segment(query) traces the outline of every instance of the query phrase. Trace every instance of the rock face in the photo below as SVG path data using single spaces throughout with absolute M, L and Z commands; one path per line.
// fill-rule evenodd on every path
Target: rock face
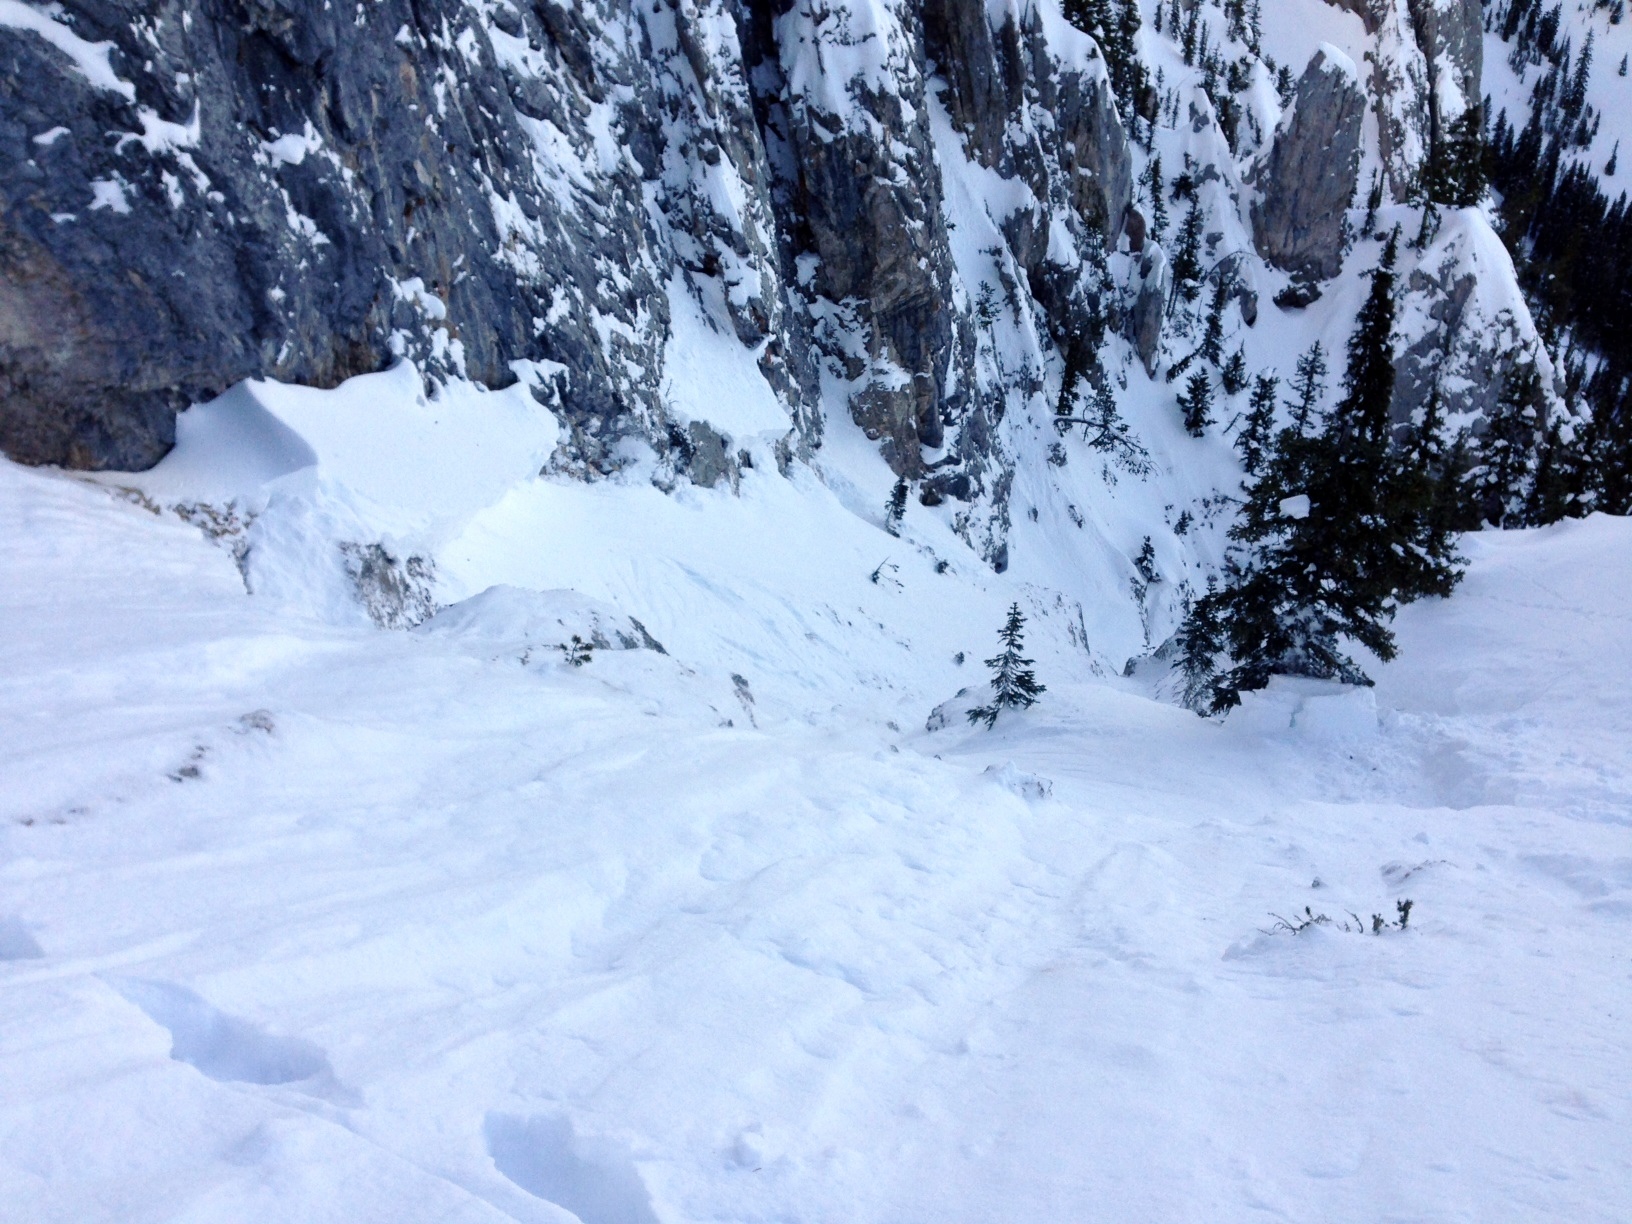
M 1486 220 L 1474 209 L 1449 211 L 1437 235 L 1402 281 L 1401 313 L 1423 321 L 1415 333 L 1398 337 L 1392 416 L 1397 427 L 1419 419 L 1430 395 L 1436 392 L 1453 423 L 1475 426 L 1495 409 L 1509 371 L 1522 360 L 1533 359 L 1543 378 L 1544 393 L 1555 412 L 1564 411 L 1555 386 L 1556 371 L 1522 298 L 1514 289 L 1509 257 Z
M 1160 359 L 1162 327 L 1172 286 L 1171 267 L 1161 246 L 1154 243 L 1146 243 L 1139 255 L 1135 278 L 1130 286 L 1128 307 L 1124 314 L 1124 334 L 1131 341 L 1148 375 L 1154 376 Z
M 1480 0 L 1329 0 L 1337 6 L 1357 14 L 1375 40 L 1376 52 L 1370 56 L 1370 87 L 1378 128 L 1379 149 L 1392 193 L 1400 199 L 1410 195 L 1424 169 L 1433 148 L 1450 123 L 1482 99 L 1483 15 Z
M 1283 120 L 1257 176 L 1259 195 L 1252 208 L 1253 235 L 1258 250 L 1268 262 L 1308 282 L 1330 278 L 1340 272 L 1345 246 L 1345 213 L 1355 194 L 1360 161 L 1362 125 L 1366 102 L 1353 61 L 1328 45 L 1317 51 L 1300 79 L 1290 114 Z
M 571 165 L 598 156 L 592 121 L 623 88 L 630 114 L 649 107 L 651 128 L 664 110 L 652 71 L 591 59 L 589 47 L 606 32 L 572 6 L 495 11 L 492 28 L 477 28 L 463 5 L 386 0 L 362 13 L 288 0 L 75 4 L 45 32 L 0 27 L 0 67 L 10 102 L 0 137 L 0 238 L 7 264 L 0 354 L 1 442 L 15 458 L 80 466 L 148 466 L 167 449 L 174 410 L 254 374 L 324 386 L 409 355 L 431 370 L 506 385 L 515 360 L 558 361 L 572 372 L 571 418 L 592 439 L 640 404 L 629 361 L 655 363 L 657 326 L 602 346 L 587 325 L 593 318 L 630 317 L 662 287 L 642 253 L 651 238 L 638 203 L 642 172 L 634 156 L 604 158 L 600 175 L 569 180 Z M 602 263 L 609 244 L 634 255 L 614 277 Z M 561 156 L 542 174 L 538 152 L 553 147 Z M 66 128 L 47 146 L 35 136 Z
M 662 390 L 676 294 L 689 296 L 714 330 L 743 347 L 788 417 L 782 455 L 807 454 L 821 443 L 824 405 L 841 405 L 926 499 L 967 501 L 966 534 L 994 559 L 1000 555 L 1008 470 L 993 433 L 1009 395 L 1040 384 L 1042 355 L 1015 375 L 994 374 L 949 242 L 940 162 L 952 153 L 1012 181 L 1015 205 L 1002 219 L 1009 308 L 1042 321 L 1046 346 L 1092 336 L 1109 309 L 1102 248 L 1115 242 L 1131 196 L 1131 156 L 1097 47 L 1043 4 L 967 0 L 654 0 L 378 0 L 360 8 L 298 0 L 69 0 L 48 10 L 9 6 L 0 19 L 0 448 L 23 462 L 121 468 L 151 466 L 172 443 L 175 411 L 253 375 L 326 386 L 406 356 L 434 379 L 459 375 L 497 386 L 524 378 L 569 428 L 555 465 L 590 478 L 619 468 L 633 440 L 656 452 L 665 471 L 710 485 L 733 476 L 739 448 L 729 436 L 678 411 Z

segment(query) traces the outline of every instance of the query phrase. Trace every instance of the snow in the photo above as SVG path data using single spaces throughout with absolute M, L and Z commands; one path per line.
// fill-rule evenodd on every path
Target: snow
M 1281 500 L 1278 506 L 1279 512 L 1282 517 L 1294 519 L 1303 519 L 1309 516 L 1311 509 L 1311 498 L 1306 494 L 1299 494 Z
M 1409 606 L 1396 623 L 1402 653 L 1367 690 L 1281 677 L 1220 722 L 1153 700 L 1170 682 L 1159 647 L 1223 550 L 1243 397 L 1225 398 L 1207 438 L 1184 433 L 1170 385 L 1113 338 L 1103 355 L 1118 403 L 1152 470 L 1134 474 L 1053 427 L 1060 364 L 1032 315 L 1001 296 L 977 336 L 982 388 L 1010 389 L 997 445 L 1014 460 L 1007 572 L 995 575 L 960 539 L 959 507 L 909 504 L 899 537 L 881 530 L 893 475 L 845 411 L 842 379 L 826 373 L 822 449 L 779 472 L 790 416 L 728 321 L 759 273 L 728 261 L 723 275 L 670 281 L 663 412 L 716 427 L 753 462 L 714 489 L 693 488 L 633 441 L 616 476 L 586 485 L 554 474 L 562 367 L 517 363 L 513 387 L 428 386 L 409 361 L 326 392 L 253 381 L 180 415 L 176 450 L 151 473 L 86 476 L 0 468 L 0 1203 L 26 1220 L 513 1220 L 618 1224 L 698 1220 L 1624 1220 L 1632 1196 L 1632 1093 L 1625 1083 L 1632 716 L 1632 525 L 1608 518 L 1466 540 L 1470 575 L 1452 600 Z M 902 4 L 886 0 L 825 7 L 801 1 L 776 20 L 796 103 L 865 126 L 858 92 L 919 95 Z M 1000 222 L 1037 204 L 1028 188 L 971 160 L 929 80 L 923 90 L 960 294 L 1019 280 Z M 1225 347 L 1282 376 L 1314 339 L 1339 359 L 1381 243 L 1364 238 L 1309 310 L 1273 307 L 1283 277 L 1251 258 L 1239 269 L 1261 298 L 1255 329 L 1230 310 Z M 1536 333 L 1484 214 L 1449 210 L 1428 250 L 1402 252 L 1402 345 L 1429 323 L 1413 273 L 1478 273 L 1467 317 L 1522 344 Z M 1261 67 L 1239 157 L 1185 113 L 1154 136 L 1169 180 L 1192 158 L 1220 258 L 1249 248 L 1244 177 L 1282 109 Z M 1284 0 L 1264 46 L 1297 74 L 1318 51 L 1342 71 L 1378 53 L 1356 15 L 1316 0 Z M 1020 604 L 1044 697 L 986 732 L 967 723 L 1008 605 Z M 570 196 L 592 164 L 621 165 L 608 102 L 586 119 L 591 144 L 538 125 L 538 169 Z M 106 55 L 36 9 L 0 0 L 0 23 L 37 29 L 123 92 Z M 1140 50 L 1185 102 L 1206 103 L 1148 8 Z M 700 205 L 742 225 L 742 181 L 679 166 Z M 1062 62 L 1100 72 L 1087 40 L 1042 5 L 1044 36 Z M 735 58 L 726 9 L 698 10 L 704 58 Z M 497 59 L 526 76 L 543 53 L 484 25 Z M 190 126 L 139 115 L 152 152 L 197 140 Z M 390 290 L 434 319 L 446 306 L 406 269 Z M 311 130 L 261 144 L 281 164 L 320 150 Z M 1167 338 L 1167 363 L 1196 344 L 1182 307 Z M 1417 210 L 1385 202 L 1379 228 L 1416 232 Z M 537 228 L 494 190 L 502 233 Z M 1379 162 L 1376 114 L 1367 111 L 1365 185 Z M 1411 899 L 1409 927 L 1365 930 Z M 988 17 L 1032 11 L 1022 0 L 989 0 Z M 130 205 L 111 179 L 91 207 Z M 1080 256 L 1056 224 L 1050 258 Z
M 990 574 L 921 506 L 893 539 L 805 469 L 745 471 L 741 490 L 657 492 L 640 476 L 585 485 L 537 475 L 556 428 L 523 388 L 485 394 L 455 383 L 433 399 L 407 364 L 324 393 L 254 382 L 182 417 L 178 452 L 148 476 L 91 479 L 0 465 L 0 1038 L 0 1201 L 26 1220 L 839 1220 L 1621 1220 L 1632 1195 L 1632 1094 L 1626 1086 L 1632 711 L 1632 524 L 1607 518 L 1467 540 L 1472 569 L 1455 598 L 1407 607 L 1398 621 L 1401 654 L 1370 691 L 1281 681 L 1222 723 L 1158 702 L 1077 645 L 1051 593 L 1076 581 L 1020 536 L 1011 574 Z M 416 633 L 383 632 L 328 605 L 248 594 L 233 553 L 167 509 L 199 497 L 252 513 L 248 574 L 324 565 L 324 512 L 434 552 L 443 612 Z M 921 730 L 926 714 L 960 687 L 978 686 L 1009 600 L 1021 601 L 1044 699 L 983 729 Z M 667 649 L 599 650 L 582 668 L 528 646 L 579 618 L 633 617 Z M 1410 927 L 1362 935 L 1341 928 L 1408 899 Z M 823 461 L 858 487 L 876 476 L 842 447 Z M 1307 908 L 1334 921 L 1289 934 Z
M 664 392 L 669 404 L 681 421 L 704 420 L 734 439 L 744 440 L 762 433 L 786 434 L 791 427 L 789 416 L 759 369 L 758 360 L 766 341 L 755 348 L 745 347 L 728 329 L 722 331 L 689 286 L 684 271 L 677 271 L 669 284 L 670 331 L 664 354 Z
M 52 15 L 20 0 L 0 0 L 0 26 L 32 32 L 38 35 L 70 59 L 76 72 L 97 89 L 120 94 L 129 101 L 135 100 L 135 86 L 114 73 L 109 56 L 115 45 L 111 42 L 90 42 L 78 36 L 65 23 L 53 19 Z

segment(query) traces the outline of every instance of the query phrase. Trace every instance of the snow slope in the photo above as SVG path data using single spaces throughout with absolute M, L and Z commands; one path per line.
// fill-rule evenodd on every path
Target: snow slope
M 1632 914 L 1632 696 L 1632 527 L 1606 518 L 1469 541 L 1473 569 L 1456 599 L 1406 610 L 1400 652 L 1373 692 L 1277 687 L 1220 725 L 1154 701 L 1083 647 L 1040 572 L 990 575 L 916 506 L 899 541 L 878 529 L 886 477 L 832 455 L 830 484 L 757 466 L 732 493 L 526 479 L 416 522 L 304 458 L 332 448 L 292 425 L 286 464 L 242 495 L 253 525 L 215 545 L 190 525 L 88 481 L 5 465 L 0 472 L 0 1198 L 8 1218 L 36 1221 L 872 1221 L 1623 1220 L 1632 1209 L 1627 933 Z M 443 603 L 497 584 L 582 594 L 480 600 L 415 632 L 384 632 L 322 601 L 246 596 L 243 575 L 290 557 L 270 528 L 335 505 L 406 552 L 435 539 Z M 931 706 L 972 681 L 1010 598 L 1029 607 L 1044 702 L 991 732 L 920 730 Z M 577 614 L 636 617 L 666 649 L 602 650 L 574 669 L 538 634 Z M 1275 930 L 1271 915 L 1389 916 L 1414 900 L 1407 931 Z M 484 400 L 494 428 L 534 429 Z

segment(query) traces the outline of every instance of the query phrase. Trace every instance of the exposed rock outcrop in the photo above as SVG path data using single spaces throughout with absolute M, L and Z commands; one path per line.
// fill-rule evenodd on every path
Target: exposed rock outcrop
M 1370 87 L 1378 128 L 1379 150 L 1393 196 L 1404 199 L 1415 190 L 1432 152 L 1450 124 L 1482 99 L 1483 13 L 1480 0 L 1329 0 L 1337 6 L 1357 14 L 1376 43 L 1370 59 Z
M 1124 334 L 1132 343 L 1148 375 L 1154 376 L 1160 360 L 1162 329 L 1172 285 L 1171 267 L 1161 246 L 1155 243 L 1146 243 L 1139 255 L 1134 279 L 1129 288 L 1129 303 L 1124 315 Z
M 1346 240 L 1345 213 L 1355 194 L 1360 163 L 1362 126 L 1366 102 L 1354 63 L 1329 44 L 1317 51 L 1301 77 L 1289 115 L 1282 120 L 1269 151 L 1256 174 L 1259 195 L 1252 207 L 1253 235 L 1258 251 L 1272 264 L 1306 281 L 1334 277 L 1341 269 Z
M 1396 426 L 1419 419 L 1430 395 L 1438 391 L 1444 411 L 1457 424 L 1475 425 L 1493 413 L 1510 369 L 1523 360 L 1533 360 L 1541 374 L 1545 394 L 1560 412 L 1553 364 L 1541 342 L 1529 311 L 1516 291 L 1511 262 L 1498 237 L 1476 209 L 1450 210 L 1432 244 L 1424 251 L 1401 283 L 1402 310 L 1422 320 L 1414 334 L 1402 336 L 1397 354 L 1392 413 Z
M 739 441 L 670 402 L 664 379 L 677 294 L 747 352 L 788 421 L 777 455 L 809 454 L 822 441 L 822 404 L 841 404 L 926 499 L 968 502 L 958 527 L 993 560 L 1001 555 L 1008 471 L 995 431 L 1011 395 L 1038 391 L 1042 354 L 1005 373 L 984 359 L 976 310 L 950 251 L 938 141 L 1013 184 L 1014 206 L 1000 218 L 1009 310 L 1041 324 L 1044 347 L 1092 339 L 1115 311 L 1103 264 L 1131 200 L 1131 155 L 1097 47 L 1045 4 L 947 0 L 782 1 L 672 0 L 632 7 L 609 0 L 380 0 L 357 11 L 290 0 L 134 0 L 118 5 L 72 1 L 0 16 L 0 266 L 0 446 L 17 459 L 82 467 L 147 467 L 171 445 L 175 411 L 253 375 L 324 386 L 408 356 L 434 379 L 457 375 L 500 386 L 523 376 L 568 427 L 556 466 L 589 477 L 619 469 L 635 440 L 659 454 L 658 473 L 710 484 L 735 476 Z

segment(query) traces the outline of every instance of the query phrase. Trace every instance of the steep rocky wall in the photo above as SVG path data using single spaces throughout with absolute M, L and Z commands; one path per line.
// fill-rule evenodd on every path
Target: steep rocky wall
M 700 484 L 730 474 L 732 440 L 674 413 L 662 383 L 673 294 L 690 294 L 714 325 L 748 349 L 788 416 L 787 454 L 819 446 L 825 411 L 845 410 L 929 499 L 960 498 L 999 518 L 1004 465 L 992 432 L 1006 393 L 978 368 L 969 301 L 949 255 L 930 107 L 944 103 L 976 158 L 1029 196 L 1003 223 L 1023 276 L 1016 309 L 1039 310 L 1054 341 L 1080 335 L 1098 314 L 1104 289 L 1069 252 L 1116 237 L 1129 201 L 1131 157 L 1092 41 L 1065 26 L 1052 6 L 977 1 L 670 0 L 632 7 L 609 0 L 388 0 L 355 9 L 307 0 L 76 0 L 48 11 L 13 4 L 0 11 L 0 262 L 0 448 L 26 462 L 121 468 L 150 466 L 171 444 L 175 411 L 253 375 L 325 386 L 409 356 L 433 377 L 461 376 L 498 386 L 524 377 L 570 428 L 557 464 L 588 476 L 618 468 L 624 438 L 639 438 Z

